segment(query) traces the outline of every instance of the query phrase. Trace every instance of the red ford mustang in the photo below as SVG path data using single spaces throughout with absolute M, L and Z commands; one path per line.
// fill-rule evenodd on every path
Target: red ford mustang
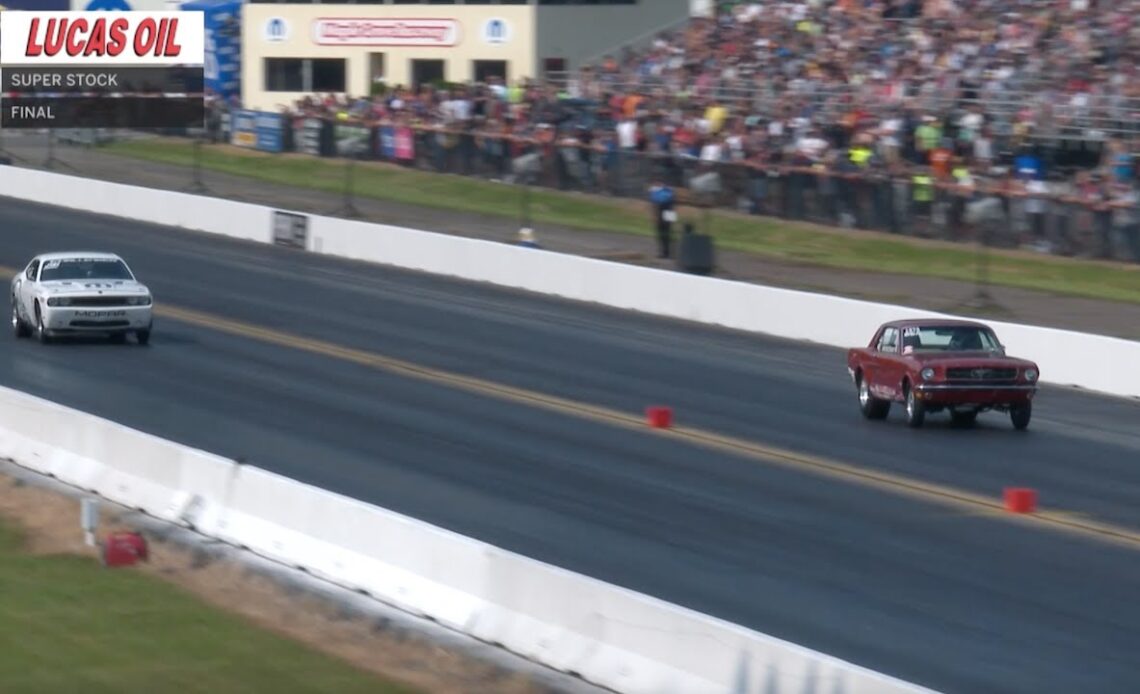
M 979 412 L 990 410 L 1008 412 L 1015 429 L 1023 430 L 1028 427 L 1039 374 L 1038 366 L 1033 362 L 1008 356 L 992 329 L 984 324 L 966 321 L 930 319 L 896 321 L 881 325 L 867 347 L 848 349 L 848 370 L 857 388 L 861 412 L 869 419 L 885 419 L 893 402 L 904 403 L 907 423 L 913 427 L 921 427 L 927 414 L 947 409 L 956 424 L 973 424 Z

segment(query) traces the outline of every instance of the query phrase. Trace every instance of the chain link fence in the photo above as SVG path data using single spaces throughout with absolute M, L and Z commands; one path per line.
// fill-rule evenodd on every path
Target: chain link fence
M 508 136 L 492 131 L 306 117 L 282 120 L 275 151 L 305 154 L 344 163 L 349 181 L 353 164 L 364 161 L 385 162 L 407 168 L 516 184 L 522 210 L 526 205 L 529 186 L 647 202 L 650 186 L 660 182 L 675 188 L 679 204 L 841 227 L 956 242 L 981 242 L 995 248 L 1032 248 L 1042 253 L 1140 262 L 1140 211 L 1136 183 L 1123 183 L 1091 172 L 1030 187 L 1032 192 L 1009 171 L 975 179 L 972 186 L 932 176 L 920 169 L 853 166 L 845 160 L 834 166 L 808 166 L 792 162 L 704 161 L 692 156 L 625 149 L 606 143 L 585 144 L 556 130 L 539 128 L 533 137 Z M 60 148 L 89 147 L 130 134 L 87 131 L 42 136 L 42 162 L 26 154 L 13 164 L 51 167 Z M 190 133 L 203 149 L 214 143 L 244 142 L 233 129 L 234 120 L 226 114 L 202 132 Z M 356 185 L 345 191 L 346 198 L 368 192 Z M 188 172 L 199 188 L 205 171 Z

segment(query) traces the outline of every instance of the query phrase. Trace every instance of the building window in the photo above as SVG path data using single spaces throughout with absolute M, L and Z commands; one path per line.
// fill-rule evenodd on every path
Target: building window
M 264 62 L 265 91 L 278 92 L 300 92 L 304 91 L 303 65 L 305 61 L 301 59 L 283 58 L 266 58 Z
M 265 90 L 269 92 L 329 92 L 338 93 L 346 91 L 346 60 L 338 59 L 265 58 L 264 63 L 264 72 Z
M 304 91 L 329 92 L 346 92 L 346 59 L 311 59 L 312 69 L 312 87 Z
M 474 81 L 478 83 L 486 83 L 490 81 L 490 78 L 497 78 L 504 84 L 509 81 L 508 64 L 506 60 L 474 60 L 472 63 Z

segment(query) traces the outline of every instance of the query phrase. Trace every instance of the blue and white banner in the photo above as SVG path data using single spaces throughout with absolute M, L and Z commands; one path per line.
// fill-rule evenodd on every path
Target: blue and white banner
M 391 161 L 395 161 L 396 157 L 396 129 L 391 126 L 382 126 L 379 130 L 379 137 L 377 138 L 378 152 L 381 159 Z
M 255 115 L 256 150 L 277 153 L 284 151 L 284 129 L 286 121 L 282 113 L 258 112 Z
M 241 0 L 197 0 L 180 5 L 183 11 L 200 11 L 204 13 L 205 27 L 205 87 L 226 100 L 240 95 L 241 61 Z M 109 2 L 119 0 L 96 0 Z
M 231 143 L 236 146 L 253 149 L 257 148 L 257 112 L 249 110 L 239 110 L 232 113 L 230 125 Z

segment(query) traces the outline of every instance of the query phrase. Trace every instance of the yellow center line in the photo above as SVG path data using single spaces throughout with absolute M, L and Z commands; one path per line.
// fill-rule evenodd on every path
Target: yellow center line
M 1024 525 L 1041 526 L 1140 548 L 1140 533 L 1126 527 L 1095 521 L 1068 512 L 1040 510 L 1032 514 L 1007 513 L 1001 501 L 960 489 L 854 465 L 696 428 L 678 426 L 668 429 L 651 429 L 642 416 L 425 366 L 379 354 L 266 328 L 189 309 L 157 305 L 154 313 L 182 322 L 361 365 L 399 375 L 597 422 L 669 438 L 703 448 L 717 450 L 763 463 L 858 484 L 862 486 L 975 514 L 980 511 L 989 516 Z
M 379 354 L 238 321 L 195 310 L 161 304 L 155 306 L 154 315 L 287 348 L 295 349 L 399 375 L 600 423 L 669 438 L 707 449 L 717 450 L 765 464 L 852 483 L 904 497 L 933 503 L 972 515 L 981 515 L 1023 525 L 1050 528 L 1140 549 L 1140 533 L 1130 528 L 1093 520 L 1071 512 L 1041 509 L 1031 514 L 1009 514 L 999 500 L 957 488 L 863 467 L 701 429 L 679 426 L 666 429 L 649 428 L 644 417 L 617 410 L 429 367 Z

